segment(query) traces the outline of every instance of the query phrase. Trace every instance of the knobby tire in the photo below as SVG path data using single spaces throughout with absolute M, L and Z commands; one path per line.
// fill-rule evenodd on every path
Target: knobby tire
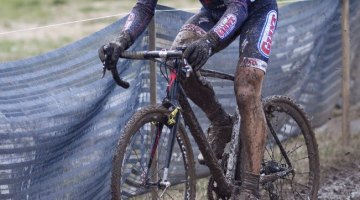
M 111 185 L 112 199 L 115 200 L 126 199 L 130 198 L 129 193 L 124 191 L 121 185 L 123 172 L 124 159 L 126 159 L 127 148 L 133 148 L 128 146 L 138 141 L 131 141 L 136 139 L 136 134 L 141 131 L 143 126 L 145 127 L 147 123 L 152 123 L 156 122 L 160 123 L 164 122 L 164 118 L 171 113 L 161 105 L 157 105 L 155 106 L 151 106 L 145 107 L 135 113 L 127 123 L 122 132 L 113 159 L 113 164 L 111 180 Z M 177 144 L 180 150 L 185 173 L 182 181 L 185 185 L 185 188 L 178 191 L 184 191 L 181 198 L 175 195 L 175 199 L 188 199 L 192 200 L 195 199 L 196 191 L 196 183 L 195 164 L 191 144 L 187 135 L 186 134 L 184 126 L 180 124 L 177 133 Z M 140 186 L 128 182 L 130 181 L 125 180 L 124 183 L 126 182 L 136 188 Z M 159 159 L 166 157 L 165 154 L 158 154 Z M 172 199 L 169 194 L 165 194 L 168 195 L 163 199 Z M 136 197 L 136 199 L 147 199 L 142 197 Z M 171 162 L 170 167 L 174 167 Z M 171 172 L 169 175 L 169 180 L 171 177 Z M 159 174 L 160 179 L 163 174 Z M 164 134 L 160 137 L 166 137 Z M 161 144 L 159 144 L 158 149 L 159 150 Z M 139 194 L 145 193 L 143 192 Z
M 288 162 L 289 160 L 295 171 L 294 173 L 279 179 L 272 183 L 275 189 L 274 195 L 267 194 L 267 197 L 262 196 L 262 199 L 317 199 L 317 195 L 319 187 L 320 176 L 318 147 L 315 136 L 310 123 L 304 110 L 290 98 L 283 96 L 271 96 L 263 100 L 263 106 L 268 126 L 267 134 L 268 138 L 268 141 L 264 156 L 264 162 L 274 161 L 284 166 L 289 168 Z M 276 140 L 270 131 L 270 125 L 277 136 L 278 142 L 280 142 L 283 149 L 282 151 L 277 144 Z M 272 147 L 274 151 L 271 154 L 269 151 Z M 287 152 L 284 156 L 282 152 Z

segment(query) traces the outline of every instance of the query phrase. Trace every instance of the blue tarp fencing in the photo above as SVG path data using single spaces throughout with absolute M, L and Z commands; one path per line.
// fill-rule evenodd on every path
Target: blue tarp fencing
M 124 18 L 111 25 L 79 41 L 51 52 L 27 59 L 11 62 L 0 63 L 0 199 L 110 199 L 110 175 L 112 154 L 121 131 L 128 118 L 139 108 L 150 103 L 148 61 L 121 61 L 118 66 L 123 77 L 130 82 L 131 86 L 127 91 L 116 86 L 110 75 L 101 80 L 101 65 L 97 56 L 97 49 L 104 43 L 113 39 L 125 22 Z M 341 6 L 338 0 L 300 2 L 282 7 L 279 15 L 280 19 L 264 87 L 263 96 L 275 94 L 284 94 L 292 97 L 302 104 L 311 117 L 313 125 L 317 127 L 327 122 L 335 104 L 340 103 L 341 83 Z M 157 48 L 169 48 L 179 28 L 193 14 L 181 11 L 161 11 L 162 7 L 156 12 Z M 351 5 L 351 28 L 352 102 L 356 103 L 360 98 L 358 73 L 359 75 L 360 41 L 360 1 L 352 0 Z M 230 73 L 234 72 L 238 55 L 238 42 L 234 41 L 227 49 L 216 55 L 207 63 L 207 67 Z M 235 103 L 233 92 L 233 83 L 228 81 L 211 80 L 220 100 L 229 111 L 233 110 Z M 132 49 L 147 49 L 148 36 L 145 32 Z M 166 84 L 158 74 L 158 98 L 160 101 Z M 197 109 L 204 129 L 208 122 L 202 113 Z M 207 171 L 203 168 L 198 168 L 199 175 Z M 196 144 L 193 151 L 198 152 Z

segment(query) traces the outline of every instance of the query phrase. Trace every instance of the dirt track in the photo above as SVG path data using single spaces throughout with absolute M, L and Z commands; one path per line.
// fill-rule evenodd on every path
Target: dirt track
M 318 139 L 320 153 L 321 157 L 321 171 L 322 175 L 321 180 L 321 184 L 318 197 L 322 200 L 328 199 L 351 200 L 360 200 L 360 110 L 359 107 L 357 109 L 353 109 L 351 115 L 352 120 L 351 125 L 351 129 L 352 137 L 349 145 L 341 145 L 340 135 L 341 131 L 341 117 L 339 116 L 332 119 L 325 129 L 322 137 L 327 138 L 327 142 L 323 142 Z
M 354 156 L 350 154 L 344 155 L 343 159 L 338 161 L 338 163 L 334 163 L 334 166 L 326 168 L 322 170 L 323 179 L 322 186 L 319 192 L 319 199 L 343 199 L 360 200 L 360 163 L 359 159 Z

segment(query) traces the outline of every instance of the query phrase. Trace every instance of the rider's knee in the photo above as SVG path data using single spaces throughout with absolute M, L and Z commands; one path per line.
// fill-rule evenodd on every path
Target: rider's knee
M 255 91 L 255 87 L 252 85 L 247 83 L 243 83 L 241 80 L 242 83 L 235 83 L 235 92 L 237 101 L 240 107 L 243 107 L 251 104 L 259 99 L 259 95 L 258 92 Z
M 235 86 L 234 88 L 237 100 L 239 106 L 246 106 L 254 104 L 254 102 L 256 102 L 260 101 L 261 93 L 262 79 L 263 81 L 264 72 L 258 69 L 250 67 L 246 67 L 238 66 L 238 69 L 235 78 Z

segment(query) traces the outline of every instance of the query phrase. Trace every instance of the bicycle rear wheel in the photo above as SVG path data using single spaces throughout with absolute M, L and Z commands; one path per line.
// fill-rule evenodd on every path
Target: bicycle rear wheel
M 308 119 L 305 113 L 294 101 L 287 97 L 281 96 L 272 96 L 263 101 L 264 110 L 268 126 L 267 137 L 267 142 L 261 172 L 262 175 L 271 175 L 277 173 L 280 175 L 274 180 L 268 181 L 262 185 L 261 199 L 316 199 L 319 186 L 320 175 L 318 150 L 316 140 Z
M 161 136 L 157 148 L 157 159 L 152 161 L 152 166 L 149 171 L 147 167 L 150 160 L 150 156 L 155 138 L 155 133 L 151 127 L 157 124 L 164 122 L 170 112 L 161 106 L 150 106 L 140 110 L 133 115 L 126 125 L 119 140 L 118 146 L 113 159 L 113 165 L 111 181 L 112 199 L 153 199 L 154 196 L 157 199 L 195 199 L 196 182 L 195 171 L 195 165 L 191 145 L 184 128 L 180 123 L 176 137 L 178 145 L 175 145 L 171 160 L 168 179 L 171 183 L 171 187 L 165 188 L 155 183 L 159 183 L 164 171 L 167 147 L 167 142 L 169 138 L 170 130 L 167 126 L 163 125 Z

